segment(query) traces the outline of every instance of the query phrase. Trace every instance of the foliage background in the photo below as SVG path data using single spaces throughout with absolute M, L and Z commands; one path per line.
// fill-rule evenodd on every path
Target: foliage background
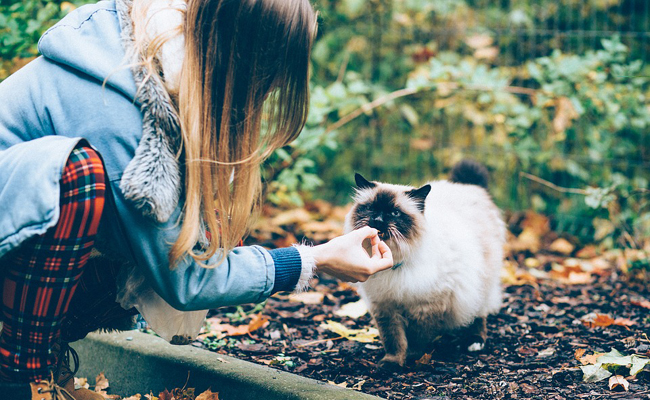
M 510 211 L 531 209 L 549 215 L 556 230 L 583 242 L 597 242 L 608 246 L 641 247 L 650 230 L 650 215 L 647 198 L 649 173 L 649 71 L 646 62 L 650 41 L 650 3 L 642 0 L 501 0 L 314 0 L 320 16 L 319 31 L 312 58 L 312 101 L 308 125 L 297 141 L 276 153 L 264 167 L 268 201 L 281 205 L 297 206 L 316 196 L 339 203 L 349 202 L 355 170 L 374 180 L 419 184 L 431 179 L 444 177 L 454 163 L 468 156 L 487 164 L 492 176 L 491 191 L 500 207 Z M 0 0 L 0 81 L 37 55 L 35 44 L 46 28 L 85 0 L 67 2 L 38 0 L 14 2 Z

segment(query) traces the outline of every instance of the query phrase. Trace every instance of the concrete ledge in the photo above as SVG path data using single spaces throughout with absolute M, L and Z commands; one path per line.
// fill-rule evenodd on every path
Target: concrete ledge
M 196 388 L 197 394 L 209 388 L 218 393 L 221 400 L 276 400 L 284 399 L 317 400 L 371 400 L 380 398 L 358 392 L 233 358 L 190 346 L 175 346 L 169 344 L 161 338 L 136 331 L 102 334 L 91 334 L 85 339 L 71 345 L 80 355 L 80 368 L 77 376 L 90 378 L 91 382 L 99 372 L 105 372 L 111 386 L 111 393 L 124 396 L 138 393 L 145 394 L 151 391 L 156 395 L 161 391 L 184 386 L 189 375 L 188 387 Z

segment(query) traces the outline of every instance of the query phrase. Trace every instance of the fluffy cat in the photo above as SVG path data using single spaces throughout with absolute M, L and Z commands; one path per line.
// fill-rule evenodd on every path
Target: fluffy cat
M 359 292 L 366 302 L 379 330 L 386 354 L 378 366 L 386 368 L 403 367 L 406 359 L 430 350 L 435 339 L 442 333 L 463 334 L 470 351 L 481 350 L 487 337 L 486 317 L 500 309 L 502 296 L 500 280 L 506 231 L 501 215 L 487 191 L 487 170 L 482 165 L 465 159 L 455 166 L 450 180 L 429 182 L 420 188 L 368 181 L 359 174 L 355 176 L 357 187 L 354 205 L 346 217 L 345 228 L 346 232 L 368 225 L 379 230 L 380 236 L 392 250 L 395 266 L 391 269 L 377 273 L 361 284 Z

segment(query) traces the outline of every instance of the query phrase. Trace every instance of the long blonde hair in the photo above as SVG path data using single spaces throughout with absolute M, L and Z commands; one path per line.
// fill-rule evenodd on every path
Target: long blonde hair
M 316 27 L 315 13 L 307 0 L 188 0 L 182 30 L 186 43 L 178 93 L 174 95 L 181 125 L 182 151 L 178 160 L 184 164 L 184 205 L 180 235 L 169 252 L 170 267 L 187 255 L 202 263 L 217 254 L 219 262 L 246 234 L 259 207 L 261 190 L 260 164 L 275 150 L 288 144 L 298 136 L 306 121 L 308 109 L 309 57 Z M 156 57 L 162 46 L 174 33 L 167 33 L 150 40 L 136 30 L 136 42 L 147 66 L 155 74 Z M 208 244 L 197 250 L 202 228 L 210 232 Z M 146 16 L 145 7 L 132 10 L 133 22 Z M 150 5 L 154 0 L 144 0 Z

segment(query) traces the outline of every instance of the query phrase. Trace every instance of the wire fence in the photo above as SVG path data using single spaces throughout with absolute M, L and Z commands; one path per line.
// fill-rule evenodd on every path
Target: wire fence
M 616 36 L 629 48 L 631 59 L 647 62 L 650 51 L 650 0 L 557 1 L 500 0 L 499 15 L 489 15 L 496 9 L 494 0 L 465 1 L 473 14 L 464 21 L 448 24 L 432 29 L 415 25 L 388 34 L 400 36 L 391 43 L 433 43 L 436 55 L 448 51 L 458 53 L 469 52 L 463 40 L 472 35 L 488 34 L 493 40 L 492 46 L 498 48 L 498 56 L 493 59 L 492 65 L 500 67 L 517 67 L 537 58 L 549 56 L 555 49 L 567 54 L 582 55 L 602 48 L 601 41 Z M 367 171 L 374 178 L 400 183 L 419 183 L 427 180 L 444 177 L 455 160 L 462 155 L 489 164 L 502 166 L 493 171 L 491 190 L 500 206 L 509 210 L 523 210 L 535 207 L 536 194 L 550 189 L 521 175 L 529 171 L 522 166 L 511 148 L 489 144 L 482 135 L 471 134 L 459 140 L 458 135 L 469 131 L 467 120 L 435 112 L 436 97 L 423 95 L 415 101 L 428 102 L 431 111 L 424 122 L 428 133 L 414 144 L 412 129 L 387 121 L 378 113 L 363 127 L 351 137 L 343 138 L 342 152 L 355 152 L 348 158 L 356 170 Z M 637 156 L 632 158 L 627 154 L 622 156 L 592 157 L 586 138 L 590 124 L 584 124 L 578 119 L 572 127 L 575 133 L 571 146 L 566 146 L 558 156 L 588 173 L 595 167 L 609 167 L 630 177 L 650 178 L 650 159 L 646 150 L 636 152 Z M 584 208 L 584 196 L 563 193 L 556 195 L 556 229 L 576 232 L 592 224 L 591 218 L 576 217 L 575 208 Z M 570 188 L 585 182 L 574 179 L 570 174 L 557 174 L 552 180 L 554 185 Z M 523 88 L 538 89 L 524 77 L 518 76 L 510 85 Z M 646 137 L 638 145 L 650 150 L 650 142 Z M 537 130 L 551 129 L 548 126 L 536 126 Z

